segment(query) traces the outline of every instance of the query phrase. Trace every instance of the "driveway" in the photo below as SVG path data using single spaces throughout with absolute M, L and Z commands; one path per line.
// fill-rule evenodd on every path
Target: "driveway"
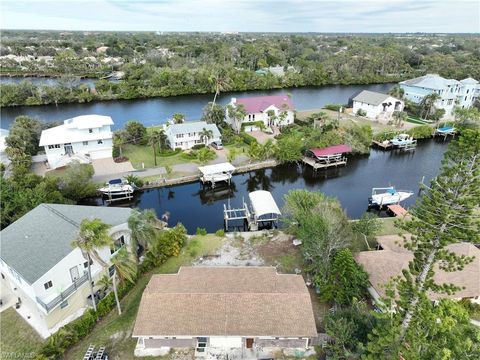
M 106 158 L 102 159 L 96 159 L 92 160 L 92 164 L 95 172 L 95 176 L 103 176 L 110 175 L 115 176 L 115 175 L 135 170 L 130 162 L 130 161 L 123 162 L 119 163 L 115 163 L 112 158 Z

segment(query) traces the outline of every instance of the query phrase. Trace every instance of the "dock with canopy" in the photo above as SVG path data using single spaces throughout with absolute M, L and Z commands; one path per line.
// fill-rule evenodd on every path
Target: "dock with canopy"
M 237 169 L 230 163 L 227 162 L 199 167 L 198 168 L 201 173 L 200 180 L 203 184 L 211 183 L 210 184 L 213 188 L 217 182 L 221 182 L 223 181 L 229 183 L 232 177 L 232 173 Z
M 311 166 L 315 170 L 322 168 L 335 167 L 347 164 L 347 158 L 343 155 L 352 151 L 351 147 L 342 143 L 341 145 L 337 145 L 319 149 L 320 148 L 315 148 L 307 150 L 302 160 L 305 164 Z

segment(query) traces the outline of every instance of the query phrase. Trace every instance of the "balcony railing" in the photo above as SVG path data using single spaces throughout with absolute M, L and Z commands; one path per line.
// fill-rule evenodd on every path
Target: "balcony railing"
M 48 312 L 50 311 L 65 300 L 72 294 L 84 283 L 88 280 L 88 273 L 86 273 L 79 278 L 66 289 L 56 297 L 47 303 L 43 302 L 39 297 L 36 297 L 37 302 Z

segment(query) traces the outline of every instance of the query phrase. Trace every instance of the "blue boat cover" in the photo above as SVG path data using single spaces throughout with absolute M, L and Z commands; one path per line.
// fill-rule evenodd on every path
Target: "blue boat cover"
M 441 132 L 445 132 L 452 131 L 453 129 L 453 127 L 449 126 L 445 127 L 439 128 L 437 130 Z
M 121 184 L 122 182 L 122 180 L 120 179 L 112 179 L 111 181 L 110 179 L 108 183 L 111 185 L 117 184 Z
M 396 190 L 393 188 L 389 188 L 387 192 L 390 194 L 392 194 L 392 195 L 396 193 Z

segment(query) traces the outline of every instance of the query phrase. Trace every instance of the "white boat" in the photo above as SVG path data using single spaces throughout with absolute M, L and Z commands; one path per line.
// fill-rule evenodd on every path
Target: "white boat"
M 404 191 L 402 190 L 398 191 L 393 187 L 387 187 L 385 188 L 372 188 L 372 195 L 369 199 L 370 206 L 378 206 L 383 207 L 381 206 L 388 205 L 397 204 L 407 199 L 414 194 L 410 191 Z
M 129 184 L 128 181 L 123 181 L 120 179 L 112 179 L 103 187 L 99 189 L 98 190 L 102 193 L 109 196 L 132 195 L 136 188 L 134 184 Z
M 392 140 L 391 138 L 390 142 L 392 145 L 401 147 L 411 145 L 415 143 L 416 141 L 410 135 L 406 134 L 398 134 L 400 135 L 396 135 Z

